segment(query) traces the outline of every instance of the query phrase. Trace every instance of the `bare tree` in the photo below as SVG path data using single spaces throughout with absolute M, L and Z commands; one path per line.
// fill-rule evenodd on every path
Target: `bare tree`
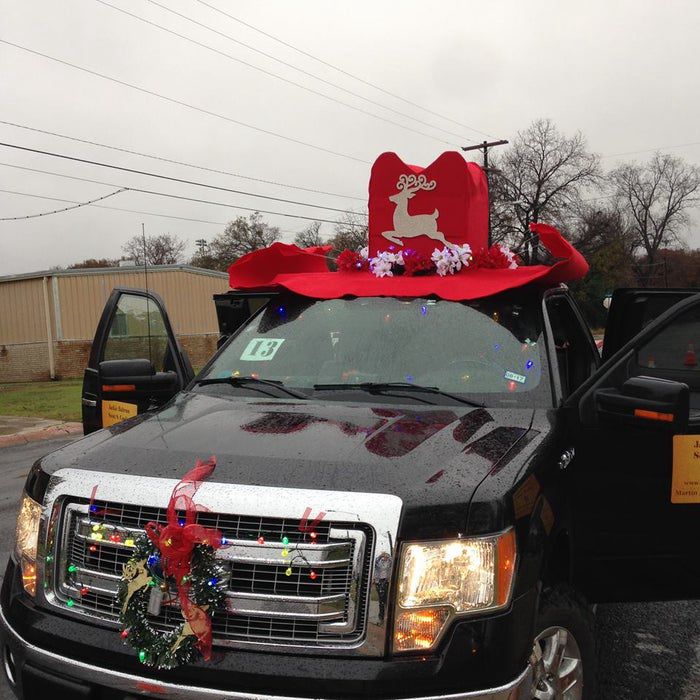
M 320 232 L 321 222 L 315 221 L 310 223 L 307 227 L 296 235 L 293 242 L 300 248 L 305 248 L 324 245 L 325 241 Z
M 127 259 L 134 260 L 137 265 L 144 265 L 144 254 L 147 263 L 153 265 L 176 264 L 181 262 L 186 246 L 186 242 L 171 234 L 162 234 L 151 236 L 146 236 L 144 244 L 144 238 L 139 235 L 134 236 L 121 247 Z
M 601 174 L 598 156 L 588 152 L 585 139 L 579 131 L 570 138 L 561 133 L 550 119 L 540 119 L 518 134 L 509 150 L 503 156 L 492 159 L 496 170 L 491 174 L 492 228 L 494 241 L 506 241 L 518 248 L 527 263 L 537 258 L 538 240 L 529 234 L 529 223 L 543 221 L 556 223 L 567 211 L 580 205 L 582 194 L 586 189 L 599 183 Z
M 368 225 L 366 213 L 358 212 L 346 212 L 341 219 L 336 222 L 333 237 L 327 242 L 333 246 L 333 250 L 337 253 L 347 248 L 358 251 L 362 248 L 368 245 Z
M 632 271 L 633 255 L 636 246 L 634 233 L 628 222 L 628 218 L 616 201 L 606 203 L 584 204 L 576 215 L 569 236 L 570 240 L 581 253 L 587 257 L 613 246 L 620 250 L 624 251 L 627 261 L 626 267 Z
M 247 217 L 238 217 L 227 225 L 224 232 L 214 237 L 209 245 L 208 257 L 215 269 L 226 270 L 230 264 L 246 254 L 270 245 L 278 239 L 280 234 L 279 228 L 271 226 L 264 221 L 260 213 L 256 212 Z
M 687 210 L 700 200 L 700 169 L 675 156 L 656 152 L 647 164 L 623 164 L 611 172 L 610 179 L 616 199 L 626 213 L 636 247 L 646 253 L 646 264 L 651 270 L 656 262 L 657 253 L 660 249 L 679 242 L 680 234 L 688 224 Z

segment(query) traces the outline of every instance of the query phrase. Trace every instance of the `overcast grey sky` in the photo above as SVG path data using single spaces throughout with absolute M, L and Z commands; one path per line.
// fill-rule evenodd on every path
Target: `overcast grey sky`
M 608 168 L 621 159 L 616 154 L 689 144 L 671 151 L 700 164 L 700 105 L 698 43 L 700 4 L 692 1 L 618 0 L 578 2 L 537 0 L 402 2 L 304 0 L 268 2 L 205 0 L 209 4 L 306 51 L 451 120 L 447 120 L 389 96 L 298 53 L 221 14 L 197 0 L 103 0 L 224 53 L 403 126 L 408 130 L 316 95 L 128 16 L 97 0 L 0 0 L 0 38 L 232 119 L 309 144 L 295 143 L 131 89 L 5 44 L 0 44 L 0 120 L 239 174 L 361 199 L 304 191 L 174 165 L 0 124 L 0 141 L 327 207 L 363 207 L 371 162 L 381 151 L 394 150 L 406 161 L 427 166 L 441 152 L 484 137 L 510 138 L 536 118 L 549 116 L 567 134 L 580 129 Z M 1 147 L 0 189 L 83 202 L 129 186 L 226 203 L 216 206 L 132 192 L 122 193 L 99 204 L 150 213 L 132 213 L 90 206 L 55 215 L 0 224 L 0 275 L 70 264 L 89 257 L 119 257 L 122 244 L 145 224 L 147 234 L 170 232 L 190 241 L 211 238 L 245 207 L 334 219 L 332 212 L 174 183 Z M 4 192 L 0 194 L 0 217 L 21 216 L 62 207 L 69 204 Z M 408 116 L 400 116 L 249 50 L 222 33 Z M 307 223 L 300 219 L 266 216 L 289 239 Z M 98 184 L 11 168 L 7 164 L 105 182 Z M 164 6 L 217 30 L 219 35 L 165 10 Z M 650 153 L 636 153 L 624 159 L 645 159 Z

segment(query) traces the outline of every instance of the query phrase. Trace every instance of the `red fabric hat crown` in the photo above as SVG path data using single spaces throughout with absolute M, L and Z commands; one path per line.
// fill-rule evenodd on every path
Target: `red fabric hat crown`
M 411 249 L 429 256 L 436 247 L 442 248 L 448 242 L 455 245 L 469 244 L 473 251 L 488 246 L 488 185 L 483 169 L 475 163 L 467 162 L 458 152 L 444 152 L 431 164 L 424 168 L 405 164 L 393 151 L 380 154 L 372 167 L 369 185 L 369 252 L 371 257 L 393 245 L 398 249 Z

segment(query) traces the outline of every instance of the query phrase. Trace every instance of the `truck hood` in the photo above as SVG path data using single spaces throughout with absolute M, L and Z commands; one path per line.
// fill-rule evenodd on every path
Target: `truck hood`
M 474 490 L 488 474 L 501 467 L 514 446 L 530 432 L 533 409 L 489 409 L 464 406 L 424 406 L 331 401 L 317 402 L 221 398 L 198 393 L 181 393 L 165 408 L 93 434 L 44 457 L 38 466 L 48 475 L 61 468 L 70 467 L 130 475 L 142 475 L 179 479 L 198 459 L 215 455 L 218 464 L 210 481 L 230 483 L 358 492 L 390 493 L 401 497 L 405 506 L 426 513 L 436 507 L 444 513 L 444 506 L 452 505 L 458 509 L 461 523 Z

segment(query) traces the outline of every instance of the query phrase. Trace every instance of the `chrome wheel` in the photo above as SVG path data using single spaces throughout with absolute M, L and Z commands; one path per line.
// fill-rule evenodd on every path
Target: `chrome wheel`
M 583 696 L 583 665 L 579 646 L 571 632 L 561 627 L 548 627 L 535 640 L 531 662 L 533 667 L 533 675 L 532 698 L 538 700 L 581 700 Z

